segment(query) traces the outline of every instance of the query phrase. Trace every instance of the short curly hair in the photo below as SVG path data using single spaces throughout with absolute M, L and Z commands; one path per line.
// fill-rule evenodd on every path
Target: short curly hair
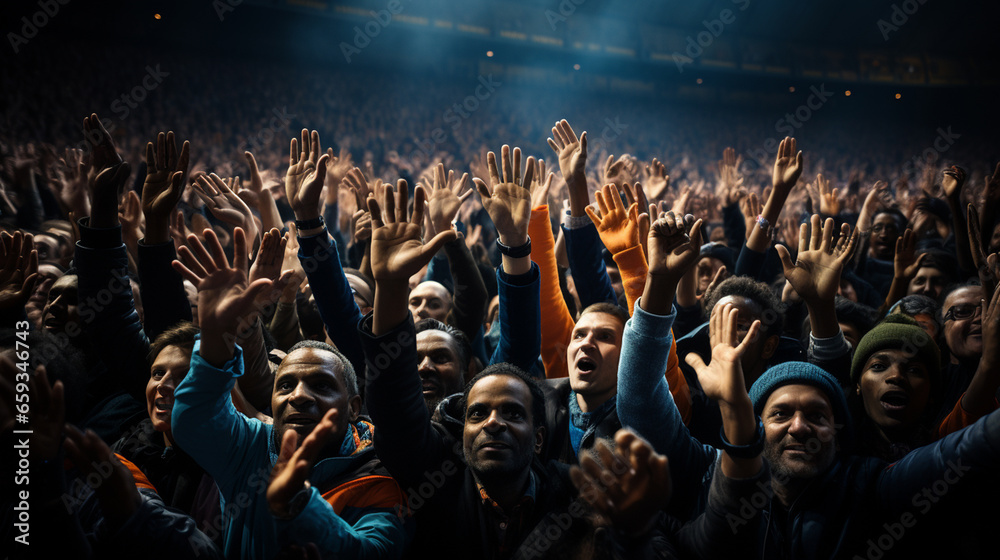
M 736 296 L 743 297 L 757 304 L 761 309 L 761 322 L 765 336 L 781 335 L 784 322 L 784 308 L 781 302 L 768 285 L 745 276 L 733 276 L 725 280 L 709 293 L 706 308 L 706 312 L 710 314 L 715 305 L 722 299 L 728 296 Z

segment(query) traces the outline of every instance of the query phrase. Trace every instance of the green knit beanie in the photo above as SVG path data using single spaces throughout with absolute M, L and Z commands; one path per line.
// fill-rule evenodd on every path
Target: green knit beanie
M 936 386 L 940 376 L 940 351 L 934 340 L 914 321 L 908 317 L 898 314 L 893 314 L 886 317 L 862 338 L 854 352 L 851 370 L 851 381 L 857 385 L 867 361 L 872 354 L 881 350 L 902 350 L 909 356 L 914 357 L 926 366 L 932 385 Z

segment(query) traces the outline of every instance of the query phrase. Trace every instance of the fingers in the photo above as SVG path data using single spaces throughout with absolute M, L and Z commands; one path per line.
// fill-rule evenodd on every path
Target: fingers
M 525 166 L 525 171 L 523 180 L 521 184 L 524 188 L 530 188 L 535 178 L 536 164 L 534 156 L 528 156 Z M 537 178 L 541 179 L 542 175 Z M 519 158 L 515 158 L 516 162 Z M 515 150 L 519 152 L 519 149 Z
M 795 265 L 790 258 L 790 254 L 785 246 L 780 244 L 775 246 L 777 252 L 786 276 L 786 278 L 795 267 Z M 801 233 L 800 235 L 800 245 L 801 243 Z
M 414 199 L 413 212 L 409 222 L 422 225 L 425 213 L 425 205 L 426 195 L 424 187 L 421 185 L 417 185 L 414 194 Z
M 820 251 L 829 252 L 833 246 L 834 224 L 833 218 L 827 218 L 827 219 L 821 232 L 821 238 Z
M 702 371 L 708 367 L 700 355 L 695 352 L 690 352 L 686 354 L 685 359 L 686 363 L 690 365 L 696 372 Z
M 497 165 L 496 155 L 491 150 L 487 155 L 487 166 L 490 177 L 491 185 L 494 186 L 502 183 L 501 177 Z
M 810 217 L 811 235 L 809 247 L 810 250 L 817 250 L 821 249 L 823 231 L 821 227 L 821 219 L 818 214 L 814 214 Z
M 407 219 L 409 192 L 408 185 L 405 179 L 401 178 L 397 180 L 396 194 L 398 199 L 395 209 L 395 221 L 398 223 L 405 223 Z
M 367 207 L 371 218 L 373 230 L 384 227 L 385 225 L 383 218 L 382 212 L 376 197 L 372 196 L 367 199 Z
M 502 176 L 501 178 L 503 183 L 514 183 L 510 149 L 509 145 L 504 145 L 501 150 L 502 164 Z
M 479 194 L 481 198 L 486 199 L 492 198 L 492 193 L 488 185 L 480 178 L 477 177 L 473 179 L 476 189 Z

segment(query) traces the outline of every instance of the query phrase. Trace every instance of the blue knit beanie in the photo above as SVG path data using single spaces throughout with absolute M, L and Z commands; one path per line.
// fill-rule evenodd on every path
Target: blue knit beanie
M 844 392 L 835 378 L 820 367 L 807 362 L 791 361 L 778 364 L 766 370 L 753 384 L 748 394 L 753 404 L 755 413 L 760 416 L 771 393 L 780 387 L 792 384 L 804 384 L 814 386 L 822 390 L 830 401 L 834 415 L 834 421 L 838 428 L 838 434 L 842 448 L 849 448 L 853 443 L 853 425 Z

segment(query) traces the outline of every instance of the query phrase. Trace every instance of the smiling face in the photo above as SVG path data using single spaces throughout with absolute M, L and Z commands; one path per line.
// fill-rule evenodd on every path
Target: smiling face
M 541 450 L 544 428 L 534 428 L 532 413 L 532 395 L 527 385 L 516 377 L 499 374 L 482 377 L 469 391 L 466 405 L 463 438 L 463 448 L 466 461 L 478 480 L 484 483 L 525 475 L 534 454 Z
M 952 356 L 952 361 L 956 363 L 962 361 L 978 360 L 982 353 L 983 348 L 982 331 L 982 318 L 980 310 L 981 299 L 984 293 L 981 286 L 967 286 L 952 291 L 946 298 L 942 307 L 942 312 L 944 316 L 944 338 Z
M 866 415 L 891 437 L 893 431 L 908 428 L 916 424 L 928 406 L 931 389 L 927 366 L 916 358 L 899 349 L 879 351 L 870 356 L 866 362 L 857 387 L 858 394 L 861 395 Z
M 188 371 L 192 351 L 191 347 L 171 346 L 166 346 L 156 357 L 150 369 L 150 376 L 145 392 L 148 414 L 156 431 L 163 432 L 168 446 L 173 445 L 170 421 L 174 399 L 174 391 Z
M 306 347 L 298 349 L 288 354 L 278 368 L 271 400 L 274 434 L 280 444 L 286 430 L 294 430 L 299 434 L 299 445 L 331 408 L 340 411 L 335 422 L 335 429 L 330 439 L 330 445 L 335 453 L 347 431 L 347 425 L 356 421 L 361 405 L 361 398 L 357 395 L 350 395 L 343 378 L 342 365 L 337 356 L 326 350 Z M 330 451 L 326 450 L 324 454 L 329 455 Z
M 619 359 L 624 326 L 618 318 L 607 313 L 597 312 L 584 313 L 575 325 L 570 343 L 567 349 L 567 360 L 569 367 L 570 387 L 578 395 L 578 402 L 584 412 L 594 409 L 616 395 Z
M 431 412 L 444 397 L 461 392 L 467 366 L 460 363 L 460 352 L 457 340 L 447 333 L 435 328 L 418 332 L 416 341 L 417 349 L 418 370 L 423 386 L 423 396 Z
M 763 455 L 772 470 L 772 477 L 781 480 L 793 481 L 813 478 L 825 470 L 835 460 L 836 450 L 835 438 L 836 430 L 832 406 L 826 395 L 819 388 L 809 385 L 791 384 L 777 388 L 767 399 L 762 414 L 765 432 L 765 444 Z

